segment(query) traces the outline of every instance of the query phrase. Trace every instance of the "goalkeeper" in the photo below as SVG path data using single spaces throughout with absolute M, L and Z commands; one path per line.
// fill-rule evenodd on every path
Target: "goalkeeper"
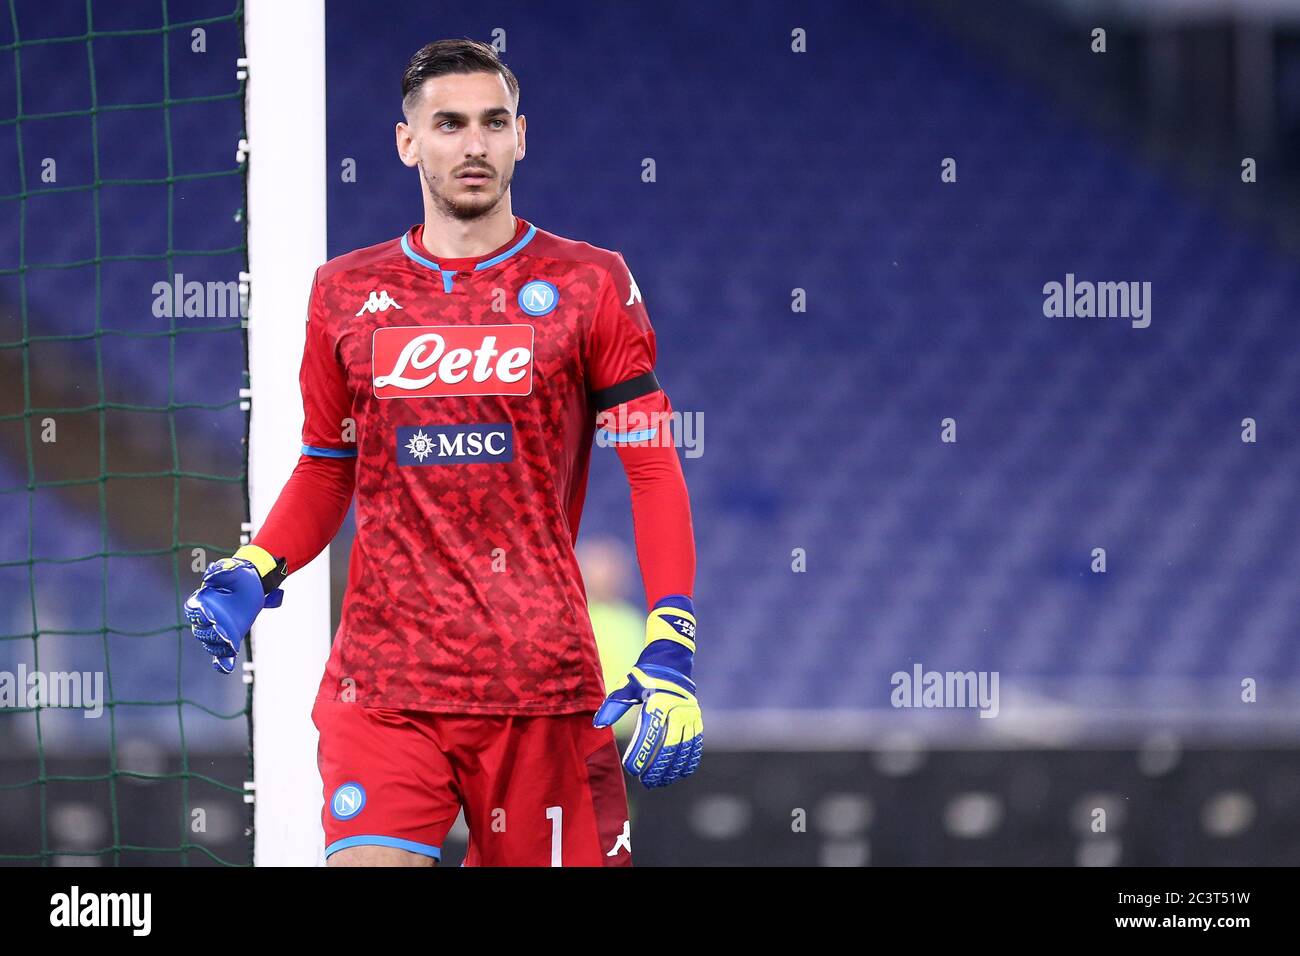
M 672 432 L 672 407 L 656 376 L 656 341 L 641 293 L 620 253 L 544 231 L 511 211 L 511 181 L 527 147 L 517 79 L 489 46 L 467 39 L 429 43 L 412 57 L 402 76 L 403 120 L 394 127 L 398 159 L 418 174 L 424 218 L 395 238 L 329 260 L 316 271 L 310 294 L 300 375 L 304 420 L 299 463 L 249 545 L 211 566 L 184 608 L 197 637 L 219 671 L 231 673 L 257 614 L 293 597 L 290 576 L 320 553 L 336 534 L 355 495 L 357 524 L 342 615 L 311 715 L 318 729 L 325 849 L 328 865 L 436 865 L 447 832 L 463 808 L 470 830 L 466 865 L 631 865 L 625 772 L 650 789 L 693 774 L 700 762 L 704 730 L 693 675 L 695 550 L 689 499 Z M 596 431 L 616 451 L 629 481 L 635 542 L 648 611 L 644 646 L 631 671 L 605 687 L 575 550 Z M 621 755 L 610 725 L 632 711 L 638 720 Z

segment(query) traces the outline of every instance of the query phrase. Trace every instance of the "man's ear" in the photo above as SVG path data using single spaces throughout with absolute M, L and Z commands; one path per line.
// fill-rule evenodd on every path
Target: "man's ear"
M 398 121 L 395 128 L 395 136 L 397 152 L 402 163 L 410 168 L 418 164 L 418 153 L 413 136 L 407 123 Z
M 515 160 L 517 162 L 523 159 L 526 153 L 526 116 L 521 114 L 517 117 L 517 121 L 519 140 Z

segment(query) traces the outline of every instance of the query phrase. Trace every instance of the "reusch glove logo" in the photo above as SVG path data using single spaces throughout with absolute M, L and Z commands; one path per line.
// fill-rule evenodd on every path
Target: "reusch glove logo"
M 379 399 L 495 395 L 529 395 L 532 387 L 534 327 L 528 324 L 515 325 L 382 327 L 374 330 L 372 341 L 372 373 L 374 394 Z
M 664 734 L 664 722 L 661 716 L 655 712 L 650 712 L 647 716 L 643 716 L 641 729 L 644 735 L 641 743 L 631 763 L 634 772 L 639 773 L 643 771 L 647 765 L 652 754 L 659 745 Z

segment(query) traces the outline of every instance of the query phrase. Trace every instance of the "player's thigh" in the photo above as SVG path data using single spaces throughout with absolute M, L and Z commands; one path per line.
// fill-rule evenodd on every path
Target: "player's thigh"
M 432 867 L 440 865 L 438 861 L 428 855 L 391 847 L 368 845 L 359 845 L 336 851 L 328 857 L 326 866 L 380 867 Z
M 433 729 L 429 715 L 411 711 L 364 707 L 360 704 L 317 699 L 311 715 L 320 733 L 318 764 L 324 788 L 322 814 L 327 864 L 336 864 L 335 857 L 346 852 L 353 865 L 404 865 L 405 853 L 439 861 L 442 842 L 460 810 L 460 795 L 441 741 Z
M 481 785 L 465 791 L 466 812 L 471 834 L 465 865 L 510 866 L 631 866 L 630 827 L 626 791 L 619 751 L 611 728 L 592 728 L 590 714 L 566 714 L 512 719 L 497 740 L 483 750 Z

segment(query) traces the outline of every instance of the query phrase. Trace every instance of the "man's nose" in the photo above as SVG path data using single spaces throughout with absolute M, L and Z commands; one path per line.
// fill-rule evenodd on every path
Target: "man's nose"
M 465 143 L 466 157 L 486 155 L 486 139 L 482 129 L 475 127 L 469 131 L 468 137 Z

